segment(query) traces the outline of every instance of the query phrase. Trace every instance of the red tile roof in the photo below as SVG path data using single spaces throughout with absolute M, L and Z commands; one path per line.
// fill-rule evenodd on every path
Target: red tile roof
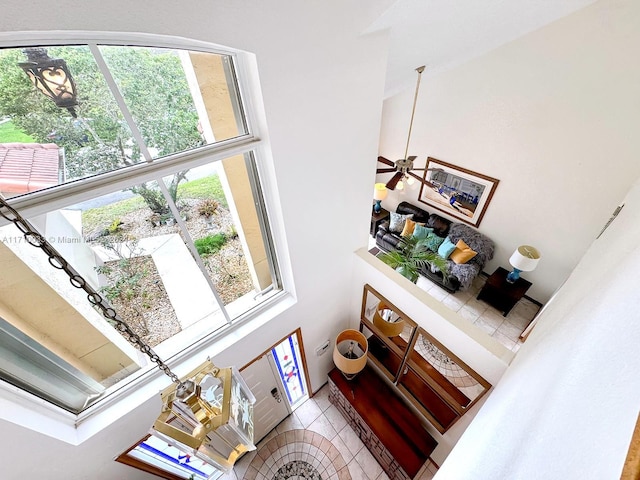
M 0 144 L 0 192 L 19 194 L 31 192 L 59 184 L 59 171 L 60 165 L 59 148 L 56 144 L 14 143 Z

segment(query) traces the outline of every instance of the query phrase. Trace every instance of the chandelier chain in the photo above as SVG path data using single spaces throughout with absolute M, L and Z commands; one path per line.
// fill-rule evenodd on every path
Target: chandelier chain
M 71 285 L 76 288 L 83 290 L 87 295 L 88 300 L 126 339 L 154 362 L 162 372 L 168 376 L 176 385 L 182 386 L 183 382 L 173 373 L 169 367 L 153 350 L 119 315 L 107 302 L 57 251 L 37 230 L 0 196 L 0 216 L 15 225 L 29 244 L 44 251 L 48 258 L 49 263 L 55 268 L 63 271 L 68 275 Z

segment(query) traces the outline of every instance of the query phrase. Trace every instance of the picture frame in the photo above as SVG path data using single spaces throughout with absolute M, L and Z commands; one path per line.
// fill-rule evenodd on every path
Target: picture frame
M 451 164 L 428 156 L 423 175 L 422 183 L 417 200 L 474 227 L 478 227 L 482 219 L 499 183 L 498 179 Z

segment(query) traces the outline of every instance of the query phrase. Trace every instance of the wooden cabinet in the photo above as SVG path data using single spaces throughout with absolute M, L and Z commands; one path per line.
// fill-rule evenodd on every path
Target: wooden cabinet
M 406 480 L 414 478 L 438 444 L 422 425 L 419 418 L 403 401 L 393 387 L 389 386 L 371 366 L 368 366 L 352 380 L 347 381 L 338 369 L 334 369 L 329 374 L 329 398 L 347 420 L 349 424 L 378 462 L 391 480 Z
M 364 289 L 360 329 L 368 339 L 369 350 L 368 355 L 371 362 L 396 388 L 399 393 L 416 407 L 430 423 L 443 434 L 471 407 L 487 392 L 491 385 L 477 373 L 369 285 L 365 285 Z

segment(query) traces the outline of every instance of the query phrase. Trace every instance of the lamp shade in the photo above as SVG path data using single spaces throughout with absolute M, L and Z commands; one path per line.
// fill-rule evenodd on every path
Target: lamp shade
M 388 192 L 385 184 L 383 183 L 376 183 L 374 187 L 374 197 L 373 195 L 374 200 L 384 200 L 387 196 Z
M 343 330 L 337 337 L 333 354 L 333 359 L 336 366 L 344 375 L 354 375 L 360 372 L 366 365 L 367 361 L 368 343 L 366 337 L 362 333 L 357 330 L 351 329 Z
M 537 264 L 540 259 L 540 253 L 536 248 L 528 245 L 522 245 L 517 248 L 509 259 L 509 263 L 515 268 L 521 271 L 532 271 L 536 268 Z
M 382 302 L 380 302 L 377 307 L 373 317 L 373 323 L 386 337 L 392 337 L 400 335 L 404 329 L 406 322 L 394 311 Z

